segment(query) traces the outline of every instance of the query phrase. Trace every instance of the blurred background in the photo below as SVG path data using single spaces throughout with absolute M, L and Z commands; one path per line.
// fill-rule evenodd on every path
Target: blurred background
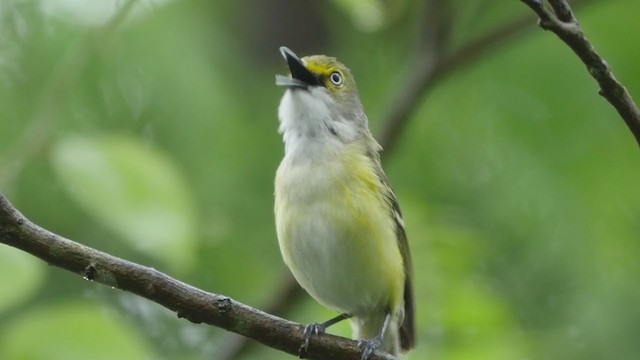
M 405 359 L 636 359 L 640 357 L 640 190 L 640 156 L 636 143 L 613 108 L 598 96 L 596 84 L 572 52 L 553 35 L 536 28 L 533 13 L 519 1 L 481 0 L 348 0 L 160 1 L 4 0 L 0 2 L 0 189 L 26 216 L 43 227 L 84 244 L 157 269 L 199 287 L 302 323 L 325 320 L 335 315 L 292 286 L 278 250 L 273 221 L 273 176 L 284 151 L 275 114 L 283 90 L 274 86 L 274 74 L 288 72 L 277 48 L 285 44 L 301 55 L 322 53 L 338 57 L 353 70 L 373 133 L 385 144 L 384 166 L 403 208 L 415 269 L 418 345 Z M 293 357 L 240 339 L 220 329 L 192 324 L 149 301 L 81 279 L 12 248 L 0 245 L 0 359 L 288 359 Z M 577 15 L 588 36 L 635 98 L 640 98 L 640 29 L 638 0 L 574 1 Z M 332 333 L 350 336 L 347 323 L 331 328 Z

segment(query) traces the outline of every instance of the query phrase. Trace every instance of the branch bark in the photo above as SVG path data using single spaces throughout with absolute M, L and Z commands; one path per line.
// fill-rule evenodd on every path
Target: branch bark
M 89 280 L 138 295 L 155 302 L 176 313 L 178 317 L 186 319 L 194 323 L 204 323 L 225 329 L 250 338 L 268 346 L 296 356 L 303 341 L 303 326 L 266 313 L 243 304 L 223 295 L 213 294 L 184 283 L 154 269 L 121 259 L 57 235 L 31 222 L 18 211 L 4 196 L 0 193 L 0 242 L 22 250 L 39 258 L 54 266 L 73 272 Z M 360 359 L 361 351 L 356 341 L 328 334 L 321 334 L 312 338 L 306 356 L 311 359 Z M 396 359 L 392 356 L 378 351 L 369 359 L 382 360 Z
M 584 64 L 590 74 L 598 83 L 600 87 L 599 94 L 605 98 L 617 111 L 622 118 L 640 146 L 640 111 L 628 91 L 614 76 L 611 69 L 605 60 L 598 54 L 593 46 L 587 39 L 569 4 L 566 0 L 548 0 L 551 10 L 544 6 L 543 0 L 521 0 L 538 15 L 540 27 L 557 35 L 565 44 L 571 48 Z

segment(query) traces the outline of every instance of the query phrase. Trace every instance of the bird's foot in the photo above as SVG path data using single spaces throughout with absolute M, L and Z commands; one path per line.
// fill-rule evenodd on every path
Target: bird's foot
M 303 336 L 304 341 L 303 342 L 299 349 L 299 357 L 302 358 L 306 355 L 311 337 L 319 335 L 320 333 L 324 333 L 326 329 L 325 323 L 311 323 L 306 325 L 304 329 Z
M 379 336 L 376 337 L 370 340 L 360 340 L 358 344 L 359 347 L 363 349 L 361 360 L 368 360 L 371 355 L 382 346 L 382 338 Z

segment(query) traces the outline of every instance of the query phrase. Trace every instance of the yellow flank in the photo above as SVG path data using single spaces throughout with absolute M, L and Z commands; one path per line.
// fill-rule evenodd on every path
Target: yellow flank
M 321 157 L 299 162 L 283 160 L 276 177 L 276 225 L 283 258 L 300 284 L 319 302 L 339 312 L 365 316 L 374 313 L 382 313 L 386 307 L 394 313 L 403 306 L 404 272 L 402 258 L 396 240 L 395 226 L 384 196 L 387 190 L 376 175 L 372 161 L 361 146 L 351 144 L 344 147 L 340 153 L 328 158 Z

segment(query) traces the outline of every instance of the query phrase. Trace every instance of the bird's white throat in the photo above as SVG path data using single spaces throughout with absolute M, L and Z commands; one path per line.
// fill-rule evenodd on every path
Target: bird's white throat
M 285 156 L 296 158 L 313 158 L 338 152 L 349 142 L 357 137 L 357 131 L 354 125 L 342 117 L 336 109 L 334 101 L 324 88 L 312 87 L 308 89 L 289 89 L 285 92 L 278 109 L 278 115 L 280 123 L 279 131 L 283 136 L 285 147 Z

